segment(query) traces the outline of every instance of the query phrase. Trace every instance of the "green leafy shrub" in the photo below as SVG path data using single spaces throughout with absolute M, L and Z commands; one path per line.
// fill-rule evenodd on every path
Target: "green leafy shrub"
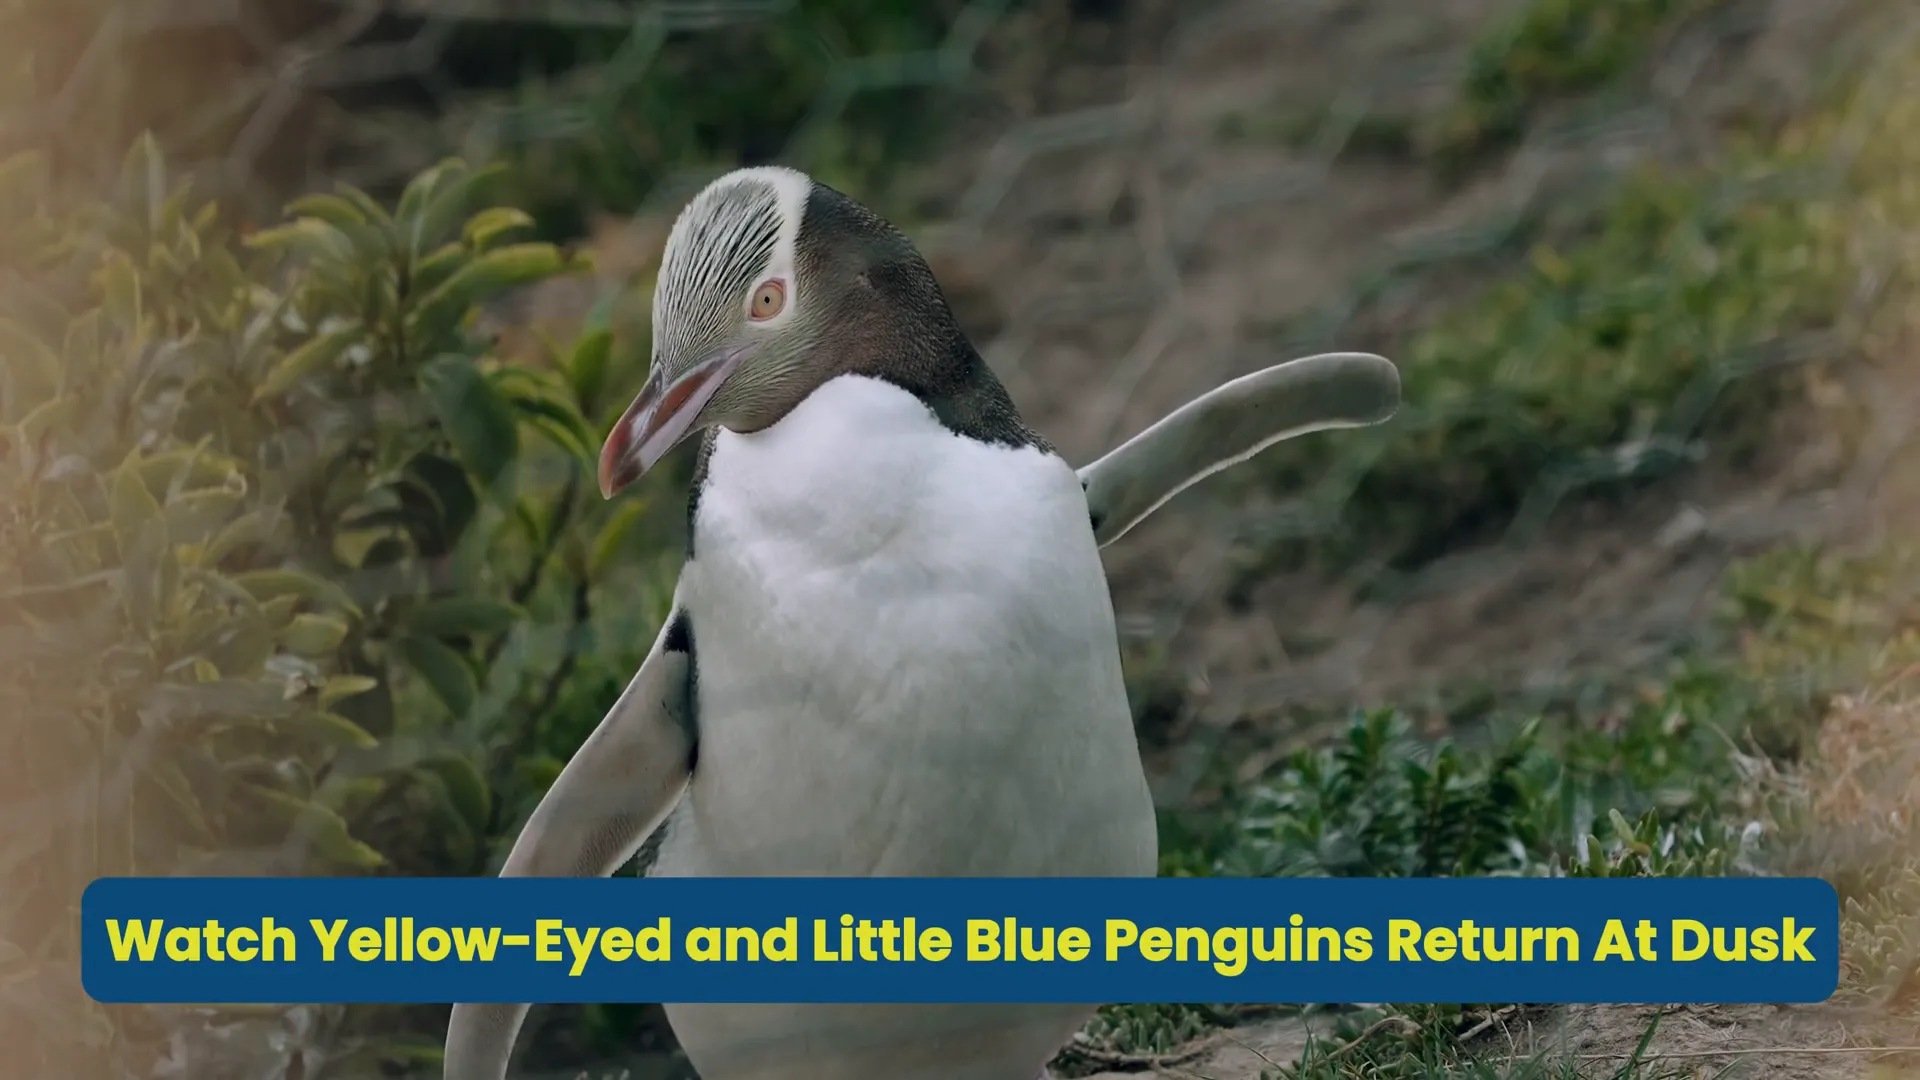
M 1858 686 L 1875 672 L 1904 671 L 1920 656 L 1920 632 L 1911 598 L 1917 567 L 1901 548 L 1845 557 L 1789 547 L 1735 563 L 1725 575 L 1713 634 L 1656 680 L 1595 686 L 1578 704 L 1516 716 L 1475 696 L 1457 737 L 1435 741 L 1417 734 L 1405 714 L 1390 708 L 1357 714 L 1332 743 L 1298 748 L 1257 779 L 1227 784 L 1225 800 L 1211 810 L 1169 816 L 1162 873 L 1240 876 L 1711 875 L 1756 872 L 1776 866 L 1803 825 L 1796 795 L 1774 782 L 1798 766 L 1829 712 L 1827 695 L 1788 695 L 1780 677 L 1809 656 L 1826 657 Z
M 1690 703 L 1682 694 L 1661 693 L 1640 702 L 1612 733 L 1574 726 L 1549 740 L 1538 718 L 1480 750 L 1415 738 L 1405 720 L 1389 709 L 1360 716 L 1335 746 L 1297 751 L 1270 777 L 1237 794 L 1229 831 L 1216 839 L 1209 870 L 1228 876 L 1704 875 L 1732 872 L 1749 865 L 1758 835 L 1750 812 L 1726 782 L 1726 752 L 1714 725 L 1726 703 Z
M 590 333 L 545 370 L 494 364 L 471 329 L 475 306 L 497 291 L 573 269 L 550 244 L 514 241 L 531 219 L 481 198 L 489 174 L 450 161 L 416 178 L 391 210 L 351 188 L 297 200 L 285 222 L 237 240 L 144 139 L 128 157 L 116 198 L 74 206 L 25 158 L 0 168 L 11 287 L 0 296 L 0 483 L 9 507 L 0 538 L 0 627 L 11 663 L 0 688 L 10 715 L 7 789 L 17 817 L 46 827 L 13 833 L 4 852 L 17 882 L 0 911 L 0 953 L 25 965 L 36 1013 L 57 1008 L 97 1018 L 10 1028 L 21 1059 L 73 1076 L 76 1060 L 133 1053 L 142 1029 L 137 1016 L 112 1027 L 62 979 L 75 959 L 70 907 L 90 878 L 127 873 L 473 873 L 486 871 L 518 814 L 552 776 L 527 760 L 535 722 L 568 696 L 612 700 L 605 680 L 572 687 L 595 584 L 627 563 L 639 502 L 589 515 L 588 474 L 616 354 L 605 330 Z M 527 612 L 562 595 L 562 667 L 539 673 Z

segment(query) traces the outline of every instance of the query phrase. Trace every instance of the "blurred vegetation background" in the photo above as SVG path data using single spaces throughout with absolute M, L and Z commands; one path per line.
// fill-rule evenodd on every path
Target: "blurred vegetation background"
M 1442 5 L 1294 0 L 728 0 L 457 3 L 429 0 L 13 0 L 0 7 L 0 680 L 6 889 L 0 892 L 0 1031 L 7 1075 L 259 1080 L 435 1075 L 445 1008 L 103 1008 L 78 986 L 75 909 L 87 881 L 115 874 L 491 874 L 550 780 L 621 690 L 659 626 L 678 566 L 687 460 L 606 503 L 589 476 L 603 435 L 645 376 L 651 265 L 673 213 L 706 179 L 740 163 L 792 163 L 880 208 L 920 239 L 967 327 L 1034 422 L 1081 462 L 1224 378 L 1314 350 L 1372 348 L 1402 363 L 1408 407 L 1390 426 L 1292 442 L 1178 500 L 1109 554 L 1135 708 L 1163 811 L 1164 873 L 1197 875 L 1824 874 L 1846 902 L 1843 1013 L 1472 1006 L 1306 1009 L 1214 1004 L 1107 1008 L 1054 1065 L 1063 1077 L 1179 1070 L 1210 1077 L 1683 1076 L 1706 1063 L 1772 1076 L 1846 1076 L 1916 1038 L 1914 603 L 1910 229 L 1920 220 L 1912 12 L 1870 0 L 1480 0 Z M 522 1048 L 526 1075 L 686 1076 L 654 1007 L 537 1009 Z

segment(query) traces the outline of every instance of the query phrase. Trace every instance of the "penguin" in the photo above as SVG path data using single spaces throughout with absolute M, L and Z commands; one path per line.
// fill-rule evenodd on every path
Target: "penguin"
M 1093 464 L 1076 471 L 1031 427 L 958 326 L 928 265 L 900 231 L 857 201 L 795 170 L 765 165 L 728 172 L 692 198 L 669 232 L 653 295 L 651 372 L 606 439 L 598 477 L 610 499 L 684 442 L 698 440 L 685 558 L 666 621 L 636 675 L 538 804 L 507 857 L 501 876 L 607 876 L 648 846 L 651 877 L 1152 877 L 1157 871 L 1157 822 L 1134 731 L 1100 551 L 1190 483 L 1294 434 L 1382 422 L 1398 407 L 1398 370 L 1377 355 L 1348 353 L 1310 357 L 1238 379 L 1188 404 Z M 1035 1080 L 1097 1006 L 1013 1004 L 666 1004 L 668 1022 L 702 1080 Z M 527 1005 L 459 1004 L 451 1012 L 443 1067 L 446 1080 L 502 1080 Z

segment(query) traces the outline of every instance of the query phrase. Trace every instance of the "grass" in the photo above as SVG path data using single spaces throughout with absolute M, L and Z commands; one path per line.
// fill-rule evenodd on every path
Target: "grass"
M 1250 876 L 1630 876 L 1815 875 L 1834 882 L 1842 895 L 1843 1000 L 1920 999 L 1920 785 L 1920 612 L 1908 601 L 1920 583 L 1920 550 L 1890 547 L 1852 556 L 1792 546 L 1736 563 L 1725 576 L 1716 623 L 1738 649 L 1685 657 L 1662 680 L 1624 688 L 1586 707 L 1516 717 L 1495 709 L 1449 740 L 1425 740 L 1393 709 L 1360 714 L 1333 744 L 1300 749 L 1259 778 L 1235 785 L 1211 808 L 1167 822 L 1162 874 Z M 1266 1073 L 1269 1080 L 1556 1077 L 1606 1075 L 1641 1078 L 1692 1075 L 1691 1068 L 1631 1059 L 1611 1073 L 1549 1055 L 1513 1063 L 1483 1061 L 1489 1019 L 1548 1019 L 1546 1010 L 1490 1005 L 1422 1006 L 1354 1011 L 1336 1017 L 1332 1033 Z M 1110 1006 L 1084 1034 L 1098 1053 L 1066 1056 L 1063 1063 L 1173 1058 L 1231 1040 L 1233 1028 L 1272 1012 L 1227 1005 Z M 1873 686 L 1872 692 L 1829 697 L 1840 686 Z M 1829 675 L 1828 685 L 1809 685 L 1808 671 Z
M 1518 140 L 1535 112 L 1547 102 L 1597 89 L 1642 64 L 1677 25 L 1729 0 L 1531 0 L 1475 44 L 1453 103 L 1437 120 L 1429 136 L 1428 152 L 1444 176 L 1456 176 Z
M 1245 470 L 1245 482 L 1340 504 L 1340 527 L 1320 537 L 1248 535 L 1243 584 L 1306 561 L 1357 555 L 1408 571 L 1460 546 L 1503 536 L 1516 544 L 1543 525 L 1563 497 L 1599 489 L 1618 490 L 1696 459 L 1704 448 L 1737 467 L 1768 447 L 1782 405 L 1806 399 L 1795 379 L 1847 348 L 1862 265 L 1853 238 L 1856 190 L 1832 164 L 1842 109 L 1834 109 L 1728 155 L 1709 169 L 1685 171 L 1647 167 L 1624 180 L 1590 217 L 1568 226 L 1522 228 L 1499 275 L 1408 338 L 1388 346 L 1403 371 L 1405 408 L 1391 425 L 1334 439 L 1296 441 L 1264 454 Z
M 1588 227 L 1558 243 L 1543 240 L 1525 254 L 1521 266 L 1393 350 L 1402 367 L 1406 407 L 1393 425 L 1335 440 L 1301 440 L 1258 458 L 1247 472 L 1272 489 L 1339 493 L 1343 498 L 1343 530 L 1316 545 L 1322 554 L 1337 546 L 1379 555 L 1402 569 L 1512 526 L 1523 505 L 1556 486 L 1654 475 L 1688 458 L 1697 439 L 1718 436 L 1734 460 L 1762 445 L 1765 415 L 1784 399 L 1781 380 L 1759 377 L 1772 350 L 1837 323 L 1853 276 L 1835 221 L 1837 190 L 1809 194 L 1790 182 L 1818 163 L 1820 148 L 1811 146 L 1732 160 L 1708 176 L 1645 171 L 1627 181 Z M 1247 572 L 1257 577 L 1311 552 L 1313 544 L 1274 542 Z
M 1295 443 L 1264 455 L 1246 475 L 1269 490 L 1308 491 L 1343 511 L 1334 536 L 1252 535 L 1239 584 L 1248 585 L 1307 559 L 1354 555 L 1406 571 L 1465 544 L 1539 528 L 1563 496 L 1661 475 L 1711 449 L 1737 465 L 1766 446 L 1769 413 L 1800 396 L 1780 361 L 1845 322 L 1859 263 L 1848 247 L 1854 191 L 1832 167 L 1844 100 L 1772 135 L 1746 141 L 1703 169 L 1642 168 L 1572 224 L 1530 219 L 1464 269 L 1493 281 L 1412 336 L 1389 345 L 1404 374 L 1406 409 L 1385 429 Z M 1443 172 L 1510 144 L 1544 103 L 1607 86 L 1644 60 L 1657 41 L 1724 0 L 1531 0 L 1481 37 L 1448 106 L 1429 121 L 1371 112 L 1349 126 L 1344 151 L 1403 156 L 1414 143 Z M 1328 138 L 1326 111 L 1236 112 L 1222 122 L 1222 136 L 1302 144 Z M 1378 272 L 1355 283 L 1362 301 L 1401 279 Z M 1289 340 L 1309 328 L 1286 325 L 1276 331 Z

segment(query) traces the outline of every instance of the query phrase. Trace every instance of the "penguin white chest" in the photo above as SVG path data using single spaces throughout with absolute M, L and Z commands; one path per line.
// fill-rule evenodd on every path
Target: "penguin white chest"
M 1061 459 L 1035 449 L 990 445 L 947 431 L 917 398 L 884 381 L 846 375 L 827 382 L 777 424 L 755 435 L 720 434 L 694 514 L 694 554 L 683 572 L 680 599 L 692 622 L 701 753 L 688 796 L 664 841 L 656 873 L 697 875 L 1152 875 L 1156 856 L 1154 820 L 1123 685 L 1111 602 L 1077 477 Z

